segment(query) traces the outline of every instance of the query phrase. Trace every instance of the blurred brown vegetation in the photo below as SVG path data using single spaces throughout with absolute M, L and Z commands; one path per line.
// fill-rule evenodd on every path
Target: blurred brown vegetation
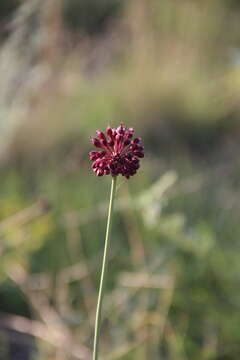
M 239 161 L 240 35 L 239 31 L 240 5 L 238 1 L 222 0 L 174 0 L 170 1 L 144 0 L 1 0 L 0 7 L 0 163 L 1 167 L 0 246 L 0 359 L 41 360 L 91 359 L 92 337 L 110 184 L 110 178 L 96 178 L 91 172 L 87 154 L 92 149 L 88 139 L 97 129 L 123 122 L 128 126 L 134 126 L 144 142 L 146 155 L 139 173 L 129 181 L 119 180 L 101 338 L 101 356 L 107 360 L 158 360 L 238 360 L 240 355 L 239 308 L 240 263 L 239 258 Z

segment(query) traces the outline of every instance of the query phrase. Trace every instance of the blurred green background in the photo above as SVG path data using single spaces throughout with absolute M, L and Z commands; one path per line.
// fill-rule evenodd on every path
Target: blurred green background
M 97 128 L 102 130 L 108 125 L 115 126 L 122 122 L 129 127 L 133 126 L 145 144 L 145 156 L 138 174 L 128 181 L 119 177 L 101 337 L 101 352 L 103 360 L 238 360 L 240 356 L 240 248 L 239 189 L 240 171 L 239 150 L 240 128 L 240 2 L 231 0 L 101 0 L 0 0 L 0 191 L 1 195 L 0 208 L 0 360 L 90 360 L 93 337 L 93 330 L 110 184 L 110 177 L 97 178 L 91 171 L 87 153 L 92 149 L 89 140 Z

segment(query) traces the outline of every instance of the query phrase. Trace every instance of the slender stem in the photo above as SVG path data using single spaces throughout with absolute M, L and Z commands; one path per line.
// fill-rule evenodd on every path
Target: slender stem
M 96 314 L 95 326 L 94 341 L 93 360 L 97 360 L 98 358 L 98 354 L 99 334 L 101 318 L 101 313 L 102 303 L 104 291 L 104 286 L 106 269 L 108 254 L 110 240 L 111 228 L 113 210 L 115 194 L 116 190 L 116 183 L 117 179 L 118 178 L 114 177 L 112 179 L 110 199 L 109 206 L 107 223 L 105 241 L 103 258 L 101 274 L 97 305 Z

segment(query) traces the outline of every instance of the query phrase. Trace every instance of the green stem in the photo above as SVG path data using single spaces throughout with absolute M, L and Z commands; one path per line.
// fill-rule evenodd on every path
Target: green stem
M 102 303 L 104 291 L 104 287 L 106 268 L 109 248 L 111 228 L 113 210 L 115 194 L 116 190 L 116 183 L 117 179 L 118 178 L 114 177 L 112 179 L 110 199 L 109 206 L 107 223 L 105 241 L 103 258 L 101 274 L 97 305 L 96 314 L 95 326 L 94 341 L 93 360 L 97 360 L 98 358 L 98 354 L 99 334 L 101 318 L 101 313 Z

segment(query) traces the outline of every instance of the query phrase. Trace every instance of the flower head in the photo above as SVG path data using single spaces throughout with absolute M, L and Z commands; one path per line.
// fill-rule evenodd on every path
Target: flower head
M 107 175 L 111 175 L 114 177 L 120 174 L 128 179 L 128 178 L 136 173 L 139 167 L 139 158 L 144 158 L 143 147 L 141 144 L 141 137 L 133 138 L 134 131 L 133 128 L 127 128 L 122 124 L 116 128 L 107 127 L 106 131 L 106 135 L 100 130 L 96 131 L 97 138 L 91 138 L 92 143 L 100 150 L 98 151 L 91 151 L 89 154 L 93 170 L 97 176 Z

